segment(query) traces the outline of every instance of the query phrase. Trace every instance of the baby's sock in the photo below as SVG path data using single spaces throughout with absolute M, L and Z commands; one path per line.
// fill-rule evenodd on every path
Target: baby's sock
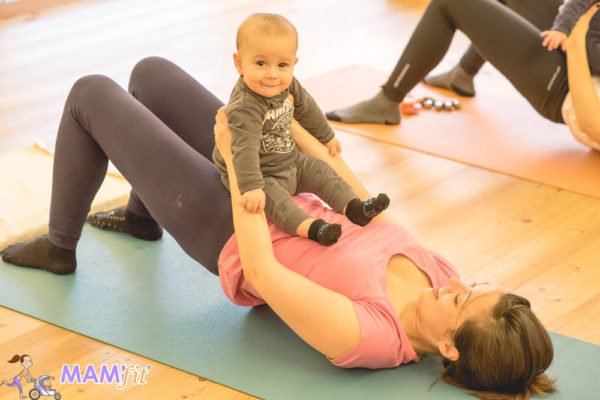
M 460 65 L 456 65 L 454 68 L 447 72 L 437 75 L 424 77 L 424 82 L 431 86 L 449 89 L 462 96 L 468 97 L 472 97 L 475 95 L 474 82 L 474 75 L 471 75 L 464 70 Z
M 333 111 L 326 113 L 326 117 L 330 120 L 348 123 L 375 123 L 380 124 L 395 125 L 400 123 L 400 119 L 399 102 L 388 99 L 381 90 L 376 96 L 370 99 L 349 107 Z
M 308 238 L 325 246 L 329 246 L 337 242 L 341 235 L 341 224 L 330 224 L 321 219 L 316 219 L 318 220 L 314 220 L 309 228 L 308 234 Z
M 46 234 L 30 241 L 16 244 L 8 246 L 4 251 L 2 259 L 6 262 L 16 265 L 30 268 L 41 269 L 57 274 L 62 275 L 73 273 L 76 268 L 76 251 L 74 250 L 61 248 L 51 243 Z
M 345 214 L 352 223 L 362 226 L 367 225 L 372 219 L 383 211 L 389 206 L 390 200 L 386 194 L 381 193 L 375 198 L 371 198 L 364 201 L 364 202 L 357 198 L 350 201 L 346 207 Z
M 154 219 L 141 217 L 128 211 L 124 206 L 107 212 L 100 212 L 89 216 L 87 220 L 94 226 L 106 230 L 126 233 L 143 240 L 153 241 L 161 238 L 163 233 L 163 229 Z

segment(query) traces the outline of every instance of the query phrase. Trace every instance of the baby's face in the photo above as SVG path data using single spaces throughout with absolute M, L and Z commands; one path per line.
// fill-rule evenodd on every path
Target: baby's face
M 278 95 L 288 88 L 293 79 L 294 67 L 297 61 L 296 52 L 297 45 L 295 36 L 290 33 L 270 34 L 262 33 L 248 34 L 242 41 L 239 51 L 233 56 L 238 71 L 243 77 L 245 83 L 254 92 L 264 97 L 270 98 Z

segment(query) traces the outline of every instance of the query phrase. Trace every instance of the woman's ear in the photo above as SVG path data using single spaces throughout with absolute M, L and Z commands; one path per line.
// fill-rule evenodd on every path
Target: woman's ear
M 448 333 L 444 335 L 443 339 L 438 342 L 438 349 L 441 355 L 446 358 L 452 361 L 456 361 L 460 358 L 460 354 L 457 348 L 456 348 L 452 339 L 452 336 L 449 331 Z

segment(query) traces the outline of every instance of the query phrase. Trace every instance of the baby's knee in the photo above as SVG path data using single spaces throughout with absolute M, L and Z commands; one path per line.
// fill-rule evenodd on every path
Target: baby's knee
M 265 212 L 268 217 L 274 219 L 283 219 L 294 205 L 291 195 L 282 187 L 276 182 L 265 180 L 265 186 L 263 189 L 265 193 Z

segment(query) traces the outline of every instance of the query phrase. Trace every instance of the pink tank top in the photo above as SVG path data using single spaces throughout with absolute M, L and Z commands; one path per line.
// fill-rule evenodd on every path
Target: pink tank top
M 402 254 L 410 259 L 428 275 L 434 287 L 446 286 L 451 277 L 458 277 L 455 268 L 440 256 L 421 247 L 409 233 L 393 222 L 382 222 L 360 227 L 353 224 L 344 216 L 322 206 L 321 202 L 310 194 L 295 195 L 293 200 L 313 218 L 321 218 L 330 223 L 340 223 L 344 232 L 336 244 L 326 247 L 306 239 L 289 235 L 269 224 L 275 255 L 281 264 L 319 284 L 344 295 L 352 301 L 358 318 L 361 331 L 361 339 L 357 346 L 344 355 L 330 360 L 333 364 L 341 367 L 386 368 L 395 367 L 401 364 L 419 360 L 388 298 L 386 278 L 388 262 L 393 255 Z M 259 294 L 244 280 L 235 235 L 233 235 L 223 248 L 219 258 L 219 276 L 223 291 L 236 305 L 254 306 L 264 304 Z

